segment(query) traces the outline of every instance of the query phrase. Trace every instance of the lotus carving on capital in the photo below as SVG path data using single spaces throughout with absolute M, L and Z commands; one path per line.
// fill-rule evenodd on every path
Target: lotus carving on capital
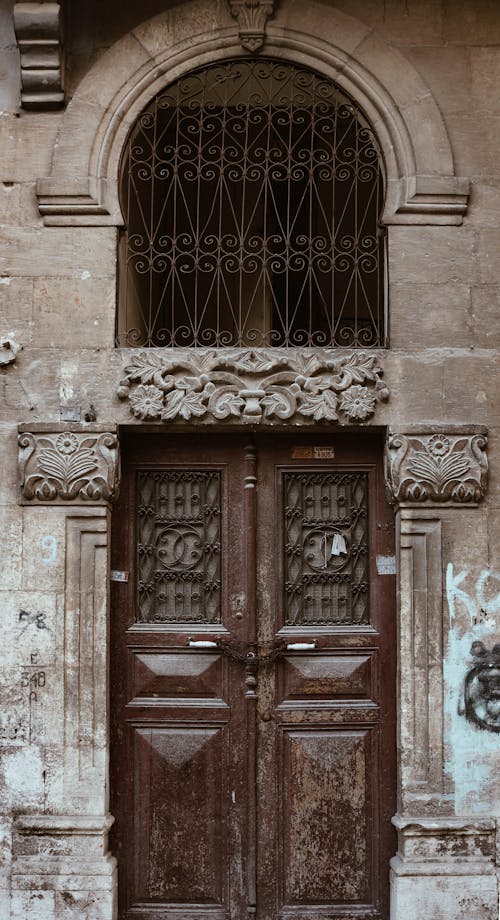
M 276 423 L 294 418 L 312 422 L 364 423 L 374 415 L 378 403 L 388 399 L 389 391 L 382 379 L 382 369 L 376 356 L 363 353 L 341 353 L 336 349 L 284 350 L 277 349 L 193 350 L 185 352 L 160 349 L 137 352 L 132 355 L 118 389 L 119 398 L 128 400 L 131 415 L 142 421 L 190 421 L 208 417 L 217 421 L 236 420 L 257 423 Z
M 389 496 L 392 503 L 408 502 L 413 503 L 429 502 L 476 503 L 485 495 L 488 467 L 486 451 L 487 441 L 485 434 L 477 432 L 465 432 L 461 433 L 452 432 L 440 433 L 390 434 L 387 442 L 386 453 L 386 480 Z

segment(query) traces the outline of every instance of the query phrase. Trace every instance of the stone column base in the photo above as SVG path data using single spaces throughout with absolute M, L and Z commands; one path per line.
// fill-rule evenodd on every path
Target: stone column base
M 496 822 L 492 819 L 441 817 L 436 819 L 403 817 L 398 815 L 392 820 L 398 830 L 399 852 L 391 861 L 391 920 L 406 920 L 419 917 L 426 920 L 498 920 L 498 883 L 495 865 Z
M 109 816 L 85 816 L 23 815 L 16 819 L 14 838 L 14 854 L 12 878 L 12 916 L 19 920 L 51 920 L 72 915 L 89 920 L 115 920 L 117 913 L 116 890 L 116 860 L 107 851 L 107 835 L 113 819 Z

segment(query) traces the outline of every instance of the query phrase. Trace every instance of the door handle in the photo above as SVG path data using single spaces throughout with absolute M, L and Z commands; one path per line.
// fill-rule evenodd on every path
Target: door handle
M 190 648 L 209 649 L 216 649 L 219 647 L 217 641 L 207 640 L 193 640 L 189 638 L 187 643 Z
M 302 642 L 288 643 L 286 647 L 287 651 L 308 651 L 316 649 L 316 642 L 314 641 L 310 643 L 306 642 Z

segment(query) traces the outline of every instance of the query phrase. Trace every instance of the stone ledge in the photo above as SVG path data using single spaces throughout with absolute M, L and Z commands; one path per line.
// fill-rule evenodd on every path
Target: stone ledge
M 40 814 L 30 815 L 16 815 L 15 828 L 20 835 L 85 835 L 95 835 L 107 833 L 114 822 L 114 818 L 111 814 L 91 816 L 83 815 L 64 815 Z
M 398 852 L 391 863 L 394 872 L 399 875 L 427 874 L 434 875 L 457 875 L 495 874 L 496 833 L 498 827 L 494 818 L 475 818 L 471 816 L 444 816 L 433 818 L 396 814 L 391 821 L 398 831 Z

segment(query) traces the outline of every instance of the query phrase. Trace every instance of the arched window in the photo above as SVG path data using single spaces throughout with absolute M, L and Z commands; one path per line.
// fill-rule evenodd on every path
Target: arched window
M 380 222 L 383 200 L 382 160 L 372 131 L 359 107 L 333 82 L 310 70 L 285 62 L 260 58 L 226 61 L 191 72 L 157 95 L 132 128 L 122 160 L 120 194 L 126 228 L 121 241 L 121 280 L 118 341 L 119 345 L 170 346 L 385 346 L 384 237 Z

